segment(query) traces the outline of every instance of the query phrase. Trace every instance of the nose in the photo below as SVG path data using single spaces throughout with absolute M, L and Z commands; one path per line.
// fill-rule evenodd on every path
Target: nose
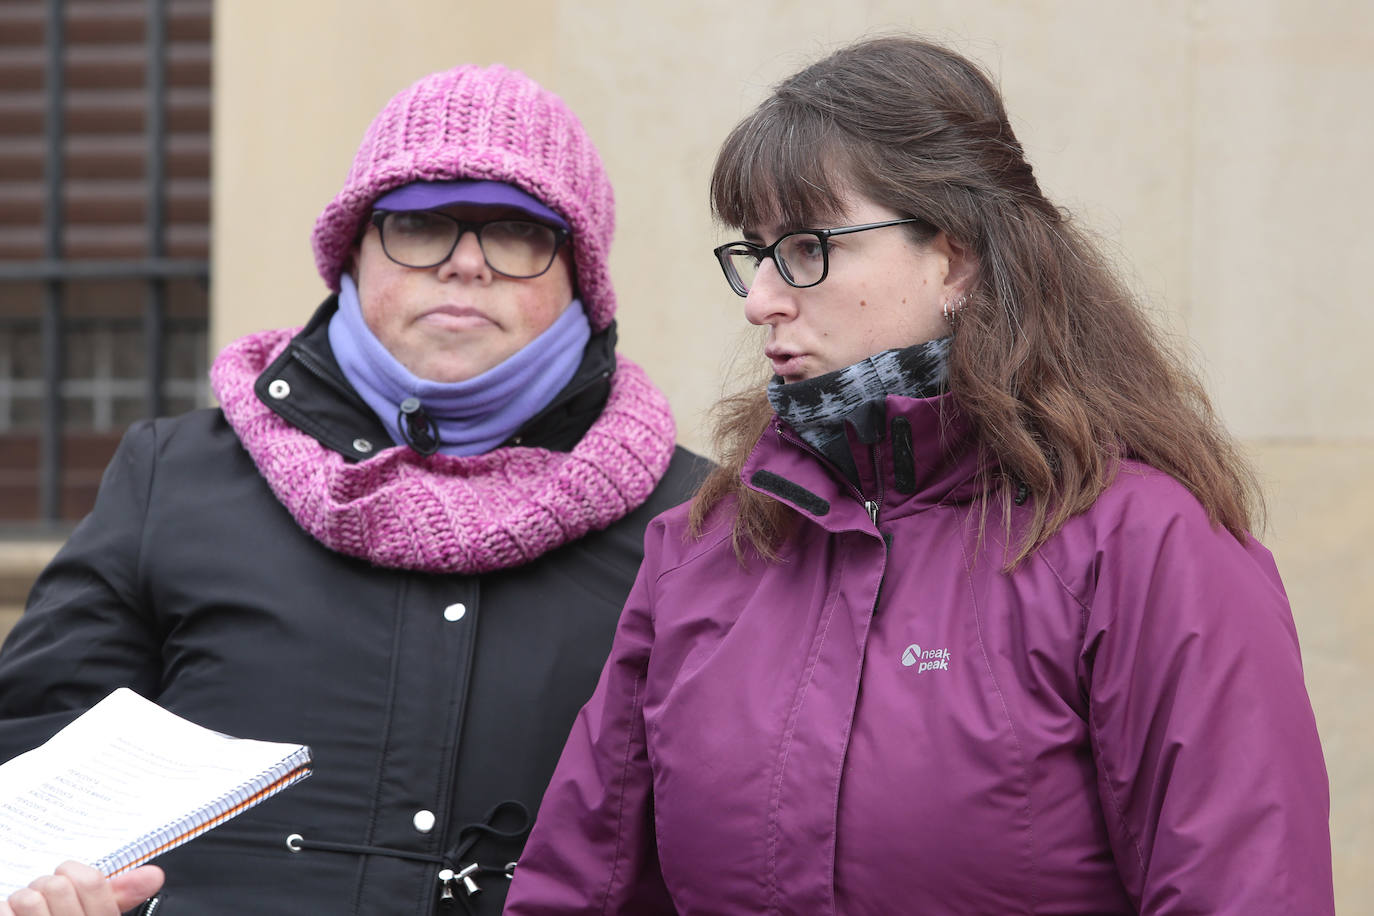
M 440 280 L 454 277 L 465 280 L 490 280 L 493 274 L 486 262 L 475 230 L 465 228 L 448 259 L 440 263 L 438 267 Z
M 790 320 L 796 315 L 795 290 L 783 280 L 774 262 L 770 259 L 761 262 L 745 299 L 745 317 L 751 323 L 757 325 L 770 325 Z

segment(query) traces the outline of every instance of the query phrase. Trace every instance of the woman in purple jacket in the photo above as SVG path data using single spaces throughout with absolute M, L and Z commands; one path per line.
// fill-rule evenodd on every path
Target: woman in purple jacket
M 963 57 L 921 40 L 890 38 L 853 45 L 787 79 L 725 141 L 711 183 L 715 214 L 745 237 L 715 251 L 750 323 L 763 327 L 771 381 L 726 402 L 718 432 L 722 465 L 689 508 L 663 514 L 646 534 L 646 556 L 598 688 L 575 725 L 511 888 L 507 914 L 596 913 L 995 914 L 1323 914 L 1333 912 L 1327 781 L 1291 614 L 1271 555 L 1249 535 L 1260 502 L 1252 476 L 1191 375 L 1168 352 L 1106 260 L 1040 190 L 990 79 Z

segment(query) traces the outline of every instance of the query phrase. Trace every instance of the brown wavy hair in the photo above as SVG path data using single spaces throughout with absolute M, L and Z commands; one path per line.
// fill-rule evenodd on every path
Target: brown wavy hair
M 1138 301 L 1095 245 L 1041 191 L 992 82 L 978 66 L 943 46 L 910 37 L 884 37 L 851 44 L 788 78 L 730 133 L 717 157 L 709 190 L 715 218 L 730 226 L 814 226 L 843 215 L 845 194 L 850 191 L 936 226 L 971 251 L 978 267 L 950 349 L 948 384 L 983 456 L 983 519 L 992 500 L 1000 500 L 1009 525 L 1011 497 L 1022 484 L 1029 490 L 1033 515 L 1007 568 L 1026 558 L 1070 518 L 1090 507 L 1112 480 L 1122 457 L 1130 456 L 1173 476 L 1193 493 L 1213 519 L 1241 539 L 1263 512 L 1254 474 L 1215 415 L 1202 386 L 1147 319 Z M 746 545 L 772 558 L 795 521 L 791 509 L 742 485 L 740 468 L 772 418 L 765 390 L 757 386 L 718 403 L 714 438 L 720 464 L 696 495 L 691 512 L 693 531 L 700 533 L 708 513 L 728 497 L 735 497 L 734 544 L 742 559 Z

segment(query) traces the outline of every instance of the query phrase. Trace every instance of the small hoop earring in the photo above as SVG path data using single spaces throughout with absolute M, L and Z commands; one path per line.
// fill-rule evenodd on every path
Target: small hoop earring
M 954 326 L 957 320 L 958 312 L 962 310 L 966 304 L 968 299 L 968 293 L 963 293 L 955 299 L 945 301 L 942 305 L 942 315 L 944 319 L 951 327 Z

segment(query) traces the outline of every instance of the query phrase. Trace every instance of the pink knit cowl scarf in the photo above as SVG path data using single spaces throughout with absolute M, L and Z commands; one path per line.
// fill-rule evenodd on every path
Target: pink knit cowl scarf
M 570 453 L 523 447 L 500 448 L 475 456 L 420 455 L 405 445 L 390 448 L 355 464 L 286 422 L 259 400 L 252 388 L 257 377 L 286 347 L 296 330 L 254 333 L 229 345 L 212 364 L 211 383 L 226 418 L 276 496 L 302 528 L 325 547 L 385 567 L 449 573 L 478 573 L 520 565 L 591 531 L 605 528 L 644 503 L 664 474 L 674 449 L 675 427 L 666 398 L 639 367 L 620 356 L 604 411 Z

